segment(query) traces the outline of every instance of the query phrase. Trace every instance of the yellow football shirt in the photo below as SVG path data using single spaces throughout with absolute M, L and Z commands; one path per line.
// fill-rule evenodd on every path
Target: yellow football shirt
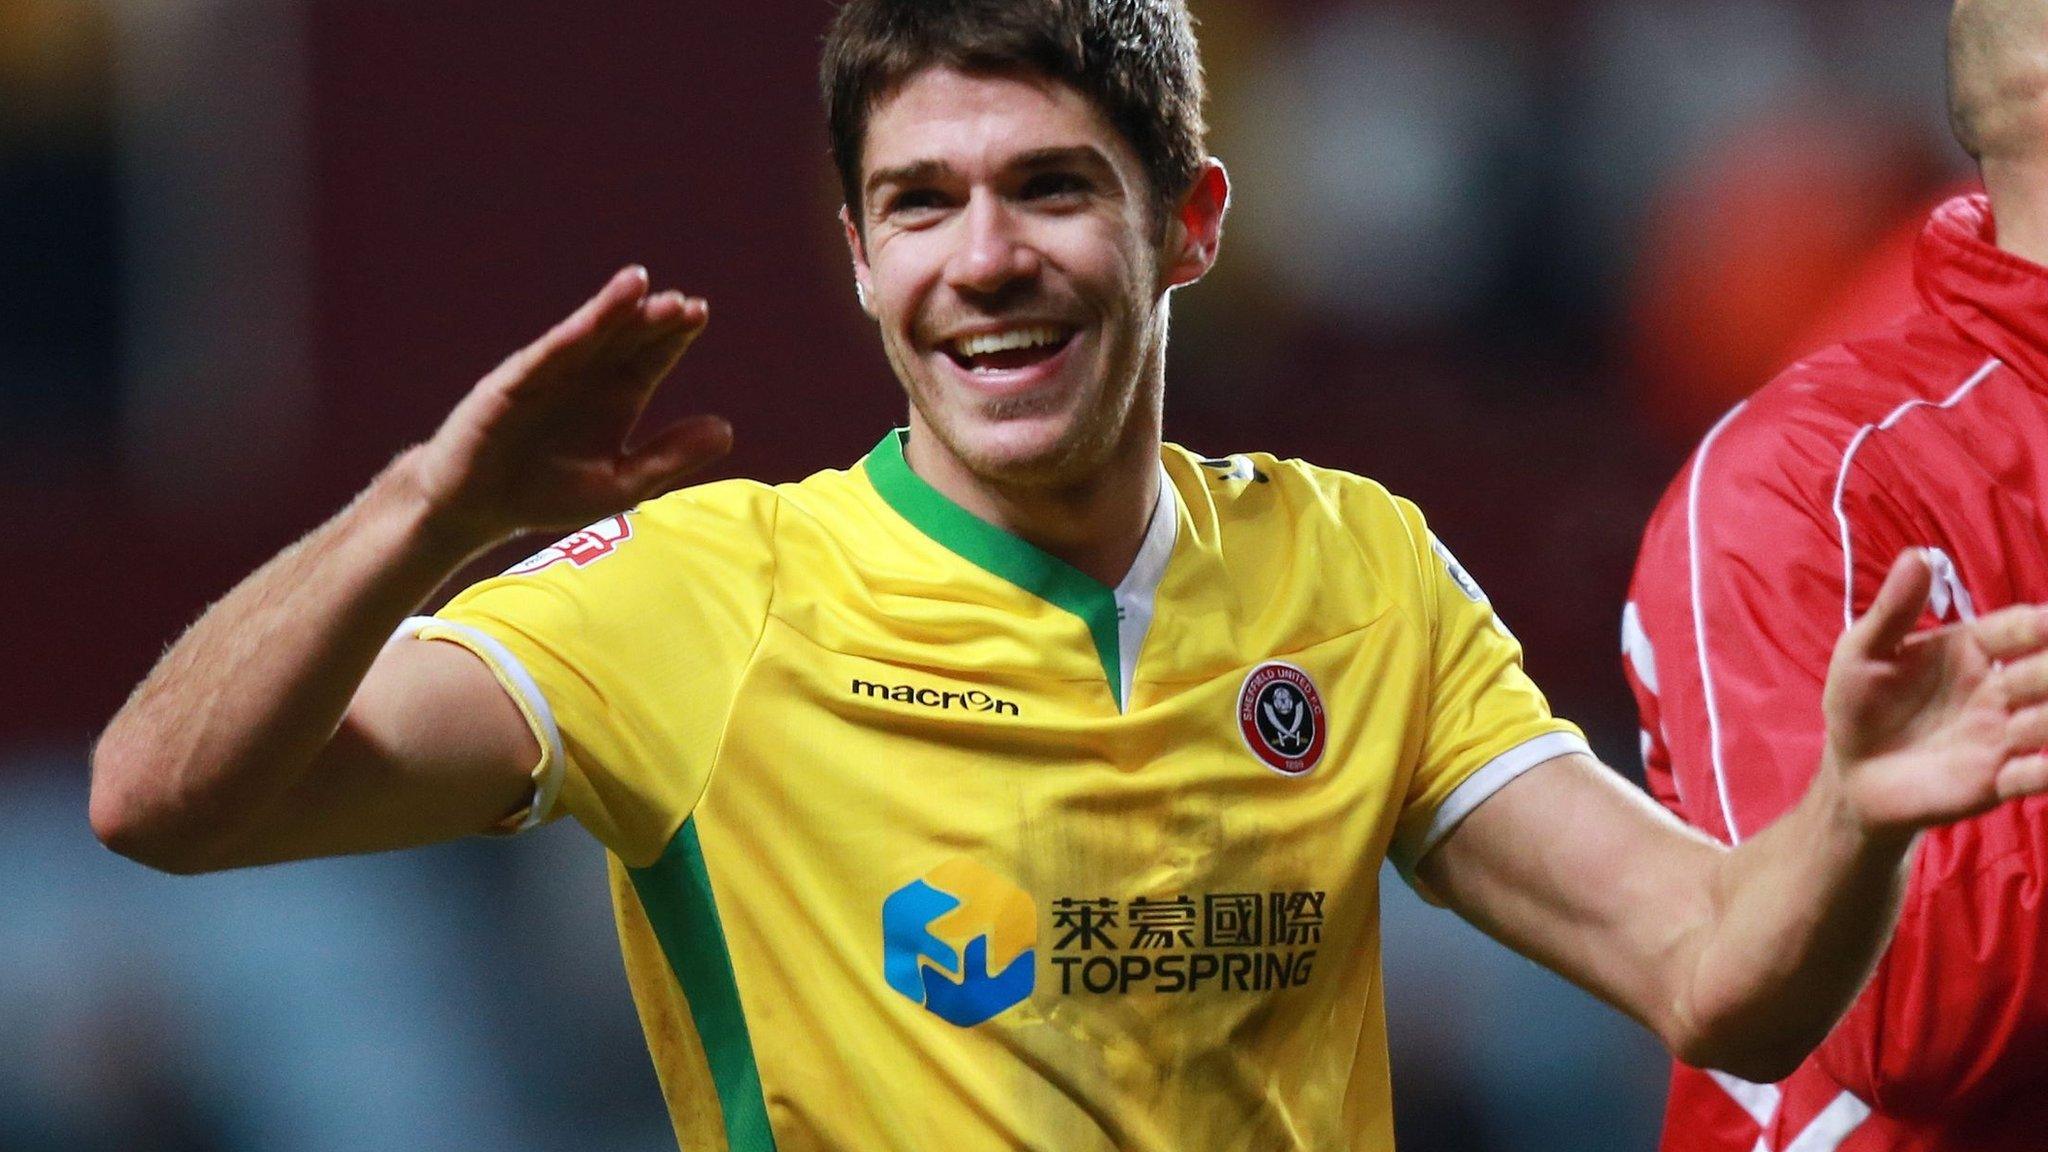
M 1411 864 L 1475 806 L 1526 767 L 1585 745 L 1525 677 L 1517 644 L 1411 505 L 1361 478 L 1260 455 L 1206 461 L 1168 445 L 1159 502 L 1133 571 L 1112 589 L 955 506 L 906 467 L 897 431 L 856 467 L 773 488 L 735 480 L 677 492 L 589 528 L 459 596 L 418 634 L 464 644 L 488 662 L 531 720 L 544 748 L 530 821 L 567 811 L 607 847 L 626 968 L 679 1139 L 686 1149 L 1315 1151 L 1393 1146 L 1377 931 L 1381 861 Z

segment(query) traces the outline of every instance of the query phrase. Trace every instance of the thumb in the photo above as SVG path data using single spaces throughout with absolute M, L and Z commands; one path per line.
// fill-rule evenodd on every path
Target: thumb
M 719 416 L 699 415 L 676 422 L 648 438 L 626 454 L 620 465 L 625 480 L 643 500 L 663 493 L 675 487 L 684 477 L 725 455 L 731 449 L 733 432 L 729 422 Z
M 1924 550 L 1915 548 L 1903 551 L 1895 560 L 1869 609 L 1853 626 L 1848 637 L 1852 649 L 1860 656 L 1878 659 L 1889 658 L 1913 631 L 1927 603 L 1932 584 L 1932 570 Z

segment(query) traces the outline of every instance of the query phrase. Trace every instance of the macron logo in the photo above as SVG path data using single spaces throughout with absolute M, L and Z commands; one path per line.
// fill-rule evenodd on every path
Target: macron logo
M 954 691 L 900 684 L 892 685 L 855 678 L 851 682 L 850 691 L 855 695 L 888 700 L 899 703 L 940 710 L 960 709 L 969 711 L 1014 716 L 1020 714 L 1019 706 L 1013 702 L 997 698 L 982 690 Z

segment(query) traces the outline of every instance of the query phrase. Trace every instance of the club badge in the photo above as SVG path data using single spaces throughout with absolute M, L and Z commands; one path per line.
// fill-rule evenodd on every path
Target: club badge
M 1254 668 L 1247 676 L 1239 693 L 1237 713 L 1241 734 L 1249 750 L 1271 769 L 1289 776 L 1305 775 L 1318 764 L 1326 745 L 1326 718 L 1319 692 L 1307 673 L 1290 664 L 1271 660 Z

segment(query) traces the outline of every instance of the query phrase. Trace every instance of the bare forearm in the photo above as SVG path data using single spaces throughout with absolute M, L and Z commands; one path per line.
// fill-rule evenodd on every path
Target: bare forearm
M 1863 987 L 1895 925 L 1905 886 L 1913 839 L 1909 836 L 1876 837 L 1858 827 L 1843 805 L 1835 772 L 1824 767 L 1801 803 L 1776 824 L 1721 858 L 1713 882 L 1713 916 L 1700 934 L 1685 995 L 1696 1041 L 1686 1059 L 1766 1082 L 1782 1078 L 1819 1043 Z
M 714 416 L 683 420 L 625 447 L 648 397 L 709 318 L 706 302 L 669 291 L 650 295 L 644 267 L 623 268 L 575 312 L 477 381 L 427 442 L 398 458 L 348 509 L 267 564 L 208 611 L 166 655 L 112 722 L 95 751 L 91 816 L 97 834 L 114 849 L 169 871 L 192 871 L 433 842 L 482 830 L 512 811 L 540 754 L 532 730 L 481 660 L 410 644 L 379 654 L 396 625 L 469 556 L 514 531 L 581 524 L 645 500 L 727 451 L 731 428 Z
M 1824 695 L 1828 755 L 1803 801 L 1778 824 L 1732 850 L 1709 844 L 1582 754 L 1556 757 L 1500 788 L 1417 866 L 1418 877 L 1468 919 L 1646 1023 L 1684 1060 L 1761 1081 L 1781 1080 L 1819 1044 L 1865 983 L 1897 920 L 1919 831 L 1968 817 L 2048 789 L 2048 610 L 2010 607 L 1961 625 L 1916 632 L 1933 574 L 1923 555 L 1909 552 L 1896 562 L 1871 607 L 1839 640 Z
M 274 558 L 209 609 L 165 655 L 110 724 L 94 753 L 92 819 L 103 840 L 147 862 L 179 870 L 205 867 L 210 850 L 248 826 L 295 784 L 335 732 L 386 636 L 481 543 L 437 536 L 411 471 L 415 452 L 389 466 L 350 507 Z

